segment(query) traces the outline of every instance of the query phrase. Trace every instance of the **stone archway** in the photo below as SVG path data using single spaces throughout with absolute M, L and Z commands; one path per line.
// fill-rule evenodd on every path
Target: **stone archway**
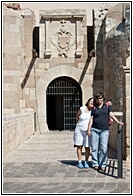
M 74 130 L 76 125 L 76 121 L 75 119 L 76 113 L 81 105 L 82 105 L 82 93 L 81 88 L 78 82 L 77 82 L 73 79 L 69 77 L 63 76 L 64 77 L 59 77 L 55 79 L 49 84 L 46 92 L 47 114 L 47 123 L 49 130 Z
M 60 65 L 52 68 L 46 71 L 42 72 L 42 75 L 39 80 L 36 87 L 37 99 L 37 112 L 36 110 L 37 116 L 37 131 L 39 131 L 41 133 L 49 131 L 47 124 L 47 119 L 46 104 L 46 94 L 47 88 L 51 81 L 58 77 L 65 76 L 72 78 L 79 83 L 80 78 L 82 73 L 82 70 L 71 66 L 64 65 Z M 86 74 L 85 73 L 82 83 L 80 85 L 82 92 L 82 104 L 85 104 L 89 97 L 92 97 L 92 85 L 90 77 Z

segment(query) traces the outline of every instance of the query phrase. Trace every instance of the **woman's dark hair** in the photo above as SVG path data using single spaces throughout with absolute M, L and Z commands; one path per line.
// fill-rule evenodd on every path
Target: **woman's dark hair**
M 85 105 L 86 106 L 88 106 L 88 102 L 89 103 L 92 98 L 93 100 L 93 97 L 89 98 Z
M 104 95 L 100 92 L 98 93 L 96 93 L 94 97 L 94 105 L 97 105 L 97 102 L 96 102 L 98 98 L 102 97 L 104 101 L 105 99 Z

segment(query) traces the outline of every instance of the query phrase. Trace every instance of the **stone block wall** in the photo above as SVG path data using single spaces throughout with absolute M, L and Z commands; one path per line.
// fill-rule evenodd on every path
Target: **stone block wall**
M 123 100 L 122 91 L 123 87 L 122 80 L 122 76 L 119 69 L 120 65 L 124 65 L 126 61 L 127 55 L 126 50 L 128 49 L 129 45 L 129 40 L 127 35 L 125 31 L 125 22 L 123 21 L 122 14 L 122 8 L 123 4 L 120 3 L 108 11 L 108 9 L 95 10 L 94 15 L 95 37 L 96 62 L 96 64 L 94 72 L 94 92 L 98 90 L 104 92 L 105 97 L 108 101 L 111 98 L 113 98 L 113 107 L 114 111 L 122 111 Z
M 24 53 L 23 42 L 24 31 L 23 26 L 23 20 L 22 16 L 13 10 L 5 7 L 3 7 L 3 100 L 4 98 L 3 106 L 4 110 L 3 111 L 4 114 L 14 114 L 21 113 L 21 107 L 22 109 L 21 101 L 23 98 L 23 93 L 20 85 L 21 81 L 21 79 L 23 76 L 23 57 Z
M 119 128 L 118 124 L 114 121 L 113 121 L 110 127 L 109 140 L 109 145 L 113 151 L 114 150 L 117 154 L 118 148 L 118 143 L 119 145 L 118 140 L 118 128 Z M 122 148 L 123 154 L 123 158 L 125 158 L 125 135 L 124 133 L 125 131 L 123 126 L 122 135 L 123 149 Z M 113 112 L 117 119 L 121 121 L 123 118 L 123 113 L 121 112 Z
M 29 102 L 30 98 L 28 91 L 23 88 L 26 84 L 25 74 L 27 77 L 29 73 L 26 75 L 29 65 L 32 60 L 32 40 L 33 18 L 32 13 L 28 10 L 16 10 L 10 9 L 4 6 L 3 7 L 3 116 L 4 114 L 3 121 L 3 152 L 4 156 L 16 148 L 21 144 L 29 137 L 33 134 L 34 130 L 34 120 L 33 109 L 29 104 L 26 109 L 26 103 Z M 27 67 L 25 61 L 27 57 L 28 60 Z M 26 113 L 28 112 L 33 112 L 30 114 Z
M 103 41 L 105 38 L 105 28 L 106 14 L 108 13 L 108 9 L 104 9 L 96 10 L 94 8 L 94 31 L 95 47 L 94 45 L 95 53 L 95 59 L 96 57 L 95 64 L 94 72 L 93 85 L 93 94 L 95 94 L 95 92 L 103 92 L 104 90 L 104 83 L 103 85 L 104 80 L 103 69 L 104 69 L 103 62 L 104 61 L 103 58 L 104 52 Z
M 125 151 L 127 163 L 128 166 L 130 166 L 130 161 L 131 157 L 130 153 L 131 143 L 131 114 L 130 110 L 131 106 L 130 108 L 131 100 L 131 94 L 130 90 L 131 88 L 130 84 L 131 86 L 130 80 L 131 82 L 130 77 L 131 77 L 130 66 L 131 65 L 130 56 L 126 59 L 126 65 L 122 67 L 121 68 L 121 72 L 123 75 L 123 79 L 124 77 L 123 81 L 124 89 L 123 88 L 124 94 L 124 99 L 125 97 L 123 104 L 124 105 L 123 112 L 123 117 L 125 125 L 124 128 L 125 126 L 124 136 L 125 134 Z
M 24 32 L 23 41 L 24 54 L 23 63 L 23 76 L 21 79 L 21 84 L 20 84 L 23 91 L 23 98 L 22 103 L 23 101 L 24 108 L 23 112 L 27 112 L 28 111 L 32 108 L 34 111 L 35 109 L 35 102 L 36 104 L 35 97 L 35 82 L 34 69 L 34 65 L 35 59 L 33 56 L 33 31 L 35 24 L 35 18 L 34 14 L 31 10 L 27 9 L 19 11 L 19 12 L 23 17 Z
M 4 110 L 3 111 L 4 114 L 16 114 L 25 112 L 30 111 L 31 108 L 34 108 L 35 103 L 30 105 L 25 104 L 30 101 L 30 94 L 27 92 L 31 92 L 30 91 L 29 87 L 24 89 L 28 82 L 29 81 L 30 73 L 32 69 L 33 65 L 32 62 L 34 61 L 32 56 L 33 52 L 32 53 L 33 43 L 33 36 L 34 18 L 32 12 L 29 10 L 14 10 L 7 8 L 3 6 L 3 62 L 3 100 L 4 98 L 3 106 Z M 34 84 L 33 86 L 33 82 L 32 83 L 32 86 L 30 82 L 30 86 L 33 90 Z M 31 81 L 34 81 L 34 75 L 33 77 L 32 75 L 33 80 L 30 80 Z
M 130 42 L 129 44 L 129 39 L 125 28 L 126 26 L 125 20 L 123 20 L 123 15 L 122 8 L 127 4 L 122 4 L 120 3 L 108 12 L 106 16 L 106 28 L 105 32 L 106 36 L 104 40 L 104 46 L 103 44 L 104 50 L 103 60 L 104 71 L 103 75 L 105 76 L 104 79 L 104 92 L 107 99 L 113 98 L 113 110 L 116 111 L 122 112 L 123 110 L 123 79 L 124 79 L 120 71 L 120 69 L 121 65 L 125 65 L 126 63 L 126 58 L 128 57 L 127 50 L 129 48 Z M 109 26 L 111 27 L 113 28 L 109 28 Z
M 113 112 L 122 112 L 122 119 L 124 123 L 123 138 L 123 152 L 124 158 L 127 157 L 127 146 L 126 142 L 129 141 L 129 137 L 126 135 L 128 131 L 128 127 L 130 123 L 128 114 L 130 109 L 126 107 L 127 105 L 127 98 L 129 101 L 129 95 L 127 96 L 125 92 L 127 92 L 126 88 L 130 88 L 127 84 L 129 80 L 128 77 L 129 74 L 122 74 L 120 70 L 121 66 L 126 66 L 127 63 L 126 60 L 128 56 L 127 50 L 128 50 L 130 43 L 129 44 L 130 38 L 129 30 L 130 22 L 130 7 L 125 4 L 120 3 L 112 8 L 108 11 L 107 9 L 103 9 L 95 11 L 94 17 L 95 31 L 95 38 L 96 60 L 96 66 L 94 72 L 94 92 L 98 90 L 103 92 L 106 100 L 113 98 L 112 105 Z M 116 136 L 117 138 L 118 124 L 114 123 L 110 128 L 111 129 L 109 141 L 109 145 L 117 152 L 117 141 Z M 122 9 L 125 8 L 125 10 Z M 128 125 L 127 123 L 128 120 Z
M 8 115 L 4 115 L 3 118 L 3 156 L 7 155 L 7 154 L 15 149 L 31 136 L 34 132 L 34 113 L 32 112 L 28 113 L 20 114 Z
M 125 19 L 123 19 L 124 12 L 123 14 L 122 9 L 124 5 L 126 8 L 126 4 L 118 4 L 118 5 L 113 8 L 115 9 L 110 10 L 108 14 L 106 15 L 106 19 L 110 19 L 110 23 L 114 21 L 114 16 L 115 18 L 114 27 L 108 31 L 106 33 L 106 40 L 104 43 L 104 76 L 105 74 L 104 81 L 104 88 L 105 96 L 108 98 L 106 99 L 113 98 L 113 111 L 121 112 L 123 113 L 122 118 L 123 123 L 124 121 L 123 134 L 123 158 L 125 159 L 130 156 L 129 147 L 130 135 L 129 137 L 130 116 L 129 118 L 130 107 L 128 105 L 127 99 L 128 100 L 130 104 L 130 96 L 128 91 L 127 93 L 127 89 L 130 89 L 129 83 L 130 79 L 128 77 L 129 74 L 126 74 L 126 70 L 124 75 L 121 72 L 121 67 L 128 67 L 129 71 L 130 64 L 129 61 L 127 64 L 127 59 L 129 55 L 127 51 L 129 47 L 130 44 L 129 39 L 130 41 L 130 36 L 129 31 L 126 24 L 130 24 L 130 20 L 127 14 L 127 10 L 125 10 Z M 118 131 L 118 127 L 114 126 L 112 129 L 113 129 L 112 137 L 110 138 L 115 138 L 115 133 L 117 129 Z M 109 140 L 109 144 L 114 147 L 113 140 Z M 116 146 L 116 152 L 117 150 L 117 144 Z

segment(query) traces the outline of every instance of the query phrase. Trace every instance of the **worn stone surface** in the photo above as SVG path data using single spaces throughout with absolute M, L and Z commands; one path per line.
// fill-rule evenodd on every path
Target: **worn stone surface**
M 73 146 L 72 137 L 73 139 L 73 132 L 69 131 L 50 131 L 52 132 L 41 134 L 36 134 L 32 136 L 27 140 L 18 148 L 14 151 L 6 156 L 3 161 L 3 193 L 13 194 L 23 194 L 42 193 L 44 194 L 49 193 L 58 194 L 69 193 L 94 194 L 130 194 L 130 172 L 127 167 L 125 161 L 123 161 L 123 167 L 122 178 L 118 178 L 118 163 L 114 153 L 110 148 L 108 154 L 109 157 L 105 173 L 99 170 L 100 171 L 95 171 L 91 166 L 91 155 L 89 161 L 90 169 L 78 169 L 76 165 L 77 163 L 77 159 L 76 150 Z M 84 155 L 82 156 L 83 160 L 84 160 Z

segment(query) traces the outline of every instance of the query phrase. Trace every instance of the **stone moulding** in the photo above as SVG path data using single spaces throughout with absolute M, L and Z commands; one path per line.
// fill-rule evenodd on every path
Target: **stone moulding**
M 41 42 L 41 47 L 40 49 L 41 53 L 41 57 L 47 58 L 54 57 L 58 57 L 58 56 L 62 58 L 75 57 L 79 58 L 81 57 L 83 52 L 82 39 L 82 28 L 83 24 L 82 23 L 85 18 L 86 12 L 85 14 L 85 10 L 63 10 L 63 14 L 62 15 L 62 10 L 53 10 L 48 11 L 44 10 L 40 10 L 40 24 L 42 33 L 40 33 L 40 36 L 44 36 L 44 42 Z

